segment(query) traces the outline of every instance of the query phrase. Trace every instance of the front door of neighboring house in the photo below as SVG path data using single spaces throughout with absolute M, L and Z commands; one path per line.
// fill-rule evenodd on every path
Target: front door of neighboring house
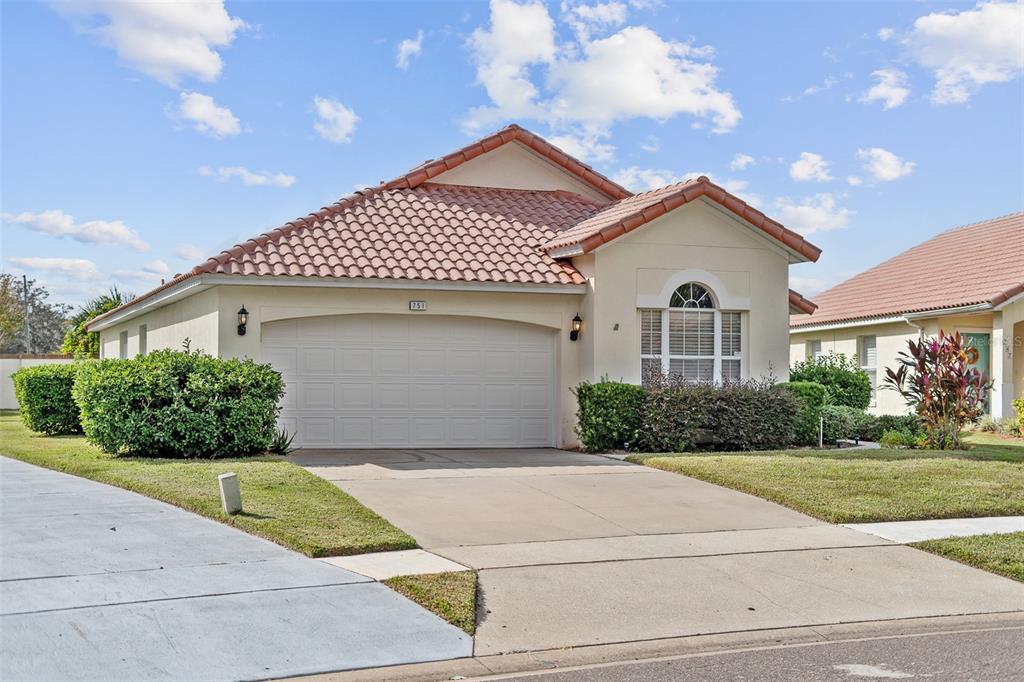
M 984 373 L 985 377 L 990 380 L 992 379 L 991 374 L 990 353 L 991 349 L 990 334 L 986 333 L 962 333 L 961 336 L 977 352 L 971 354 L 973 361 L 968 364 L 973 367 Z M 985 412 L 990 412 L 990 400 L 986 398 Z

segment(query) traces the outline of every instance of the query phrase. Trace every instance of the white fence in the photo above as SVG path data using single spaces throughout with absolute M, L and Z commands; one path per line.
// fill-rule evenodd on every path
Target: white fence
M 58 364 L 74 362 L 70 356 L 55 354 L 0 354 L 0 409 L 18 409 L 18 403 L 15 397 L 14 387 L 11 374 L 23 367 L 45 364 Z

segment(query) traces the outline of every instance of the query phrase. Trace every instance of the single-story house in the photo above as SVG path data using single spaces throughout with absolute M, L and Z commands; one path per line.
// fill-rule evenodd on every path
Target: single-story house
M 284 375 L 287 390 L 280 421 L 302 447 L 493 447 L 570 446 L 576 443 L 574 385 L 604 377 L 638 383 L 652 362 L 694 379 L 721 380 L 770 375 L 787 378 L 789 312 L 813 310 L 813 304 L 788 289 L 789 265 L 818 259 L 820 249 L 703 177 L 635 195 L 526 129 L 513 125 L 468 146 L 229 249 L 90 323 L 101 336 L 102 358 L 130 357 L 156 348 L 179 348 L 186 337 L 194 348 L 223 357 L 247 357 L 272 364 Z
M 907 340 L 937 335 L 940 330 L 965 334 L 977 351 L 977 364 L 994 382 L 989 408 L 992 418 L 1013 416 L 1012 400 L 1024 396 L 1024 213 L 1017 213 L 948 230 L 814 297 L 818 308 L 812 314 L 791 317 L 790 333 L 792 363 L 834 351 L 855 359 L 872 379 L 876 389 L 870 410 L 877 414 L 900 414 L 908 411 L 903 399 L 895 391 L 877 389 L 884 380 L 886 368 L 897 368 L 897 355 L 907 349 Z

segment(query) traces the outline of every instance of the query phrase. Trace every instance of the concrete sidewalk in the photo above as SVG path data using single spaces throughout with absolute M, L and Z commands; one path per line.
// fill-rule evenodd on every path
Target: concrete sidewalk
M 127 491 L 0 457 L 0 680 L 136 680 L 173 679 L 218 680 L 260 679 L 469 656 L 473 651 L 469 636 L 384 586 L 361 575 L 308 558 L 226 526 Z
M 759 498 L 683 476 L 597 456 L 553 450 L 403 450 L 378 452 L 344 451 L 299 452 L 293 460 L 330 480 L 414 536 L 427 551 L 478 570 L 481 603 L 474 653 L 483 656 L 719 633 L 826 626 L 833 624 L 1024 611 L 1024 585 L 874 536 L 822 522 Z
M 869 523 L 843 524 L 847 528 L 898 543 L 904 544 L 928 540 L 979 535 L 1019 532 L 1024 531 L 1024 515 L 1013 517 L 991 517 Z

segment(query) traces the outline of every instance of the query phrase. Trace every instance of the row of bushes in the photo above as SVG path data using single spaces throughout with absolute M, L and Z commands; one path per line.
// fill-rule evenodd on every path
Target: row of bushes
M 768 381 L 751 381 L 721 385 L 696 383 L 655 375 L 642 386 L 615 382 L 583 383 L 575 389 L 579 405 L 577 431 L 583 448 L 589 451 L 628 449 L 656 452 L 678 452 L 697 449 L 724 450 L 752 450 L 785 448 L 794 445 L 817 445 L 820 425 L 825 443 L 830 444 L 842 439 L 881 441 L 887 432 L 902 443 L 915 443 L 923 431 L 916 415 L 871 415 L 856 407 L 829 404 L 829 393 L 824 385 L 803 381 L 775 384 Z
M 270 449 L 278 435 L 276 427 L 278 404 L 284 392 L 281 375 L 270 367 L 248 360 L 218 359 L 199 352 L 160 350 L 138 358 L 80 362 L 72 365 L 44 365 L 19 370 L 13 376 L 23 421 L 29 429 L 50 435 L 84 432 L 87 439 L 110 454 L 170 457 L 209 457 L 260 454 Z
M 689 383 L 675 377 L 657 375 L 649 377 L 644 386 L 614 382 L 584 383 L 575 388 L 579 406 L 577 431 L 584 449 L 591 451 L 630 449 L 657 452 L 680 452 L 697 448 L 716 450 L 753 450 L 782 448 L 792 444 L 799 406 L 794 394 L 769 381 L 752 380 L 718 386 L 708 383 Z

